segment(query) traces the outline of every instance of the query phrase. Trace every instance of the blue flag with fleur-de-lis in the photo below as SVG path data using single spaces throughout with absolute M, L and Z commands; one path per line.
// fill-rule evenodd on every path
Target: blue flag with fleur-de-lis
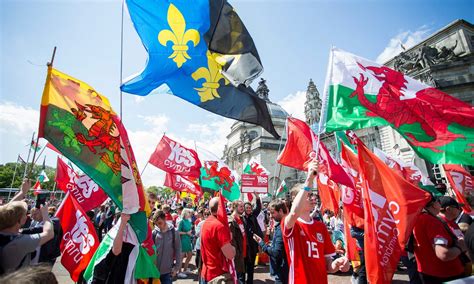
M 230 118 L 259 125 L 276 137 L 280 137 L 274 128 L 265 100 L 259 98 L 249 86 L 250 82 L 262 72 L 261 62 L 251 37 L 232 7 L 224 0 L 160 0 L 141 1 L 137 0 L 126 0 L 128 8 L 133 23 L 149 55 L 147 65 L 142 73 L 124 83 L 121 87 L 124 92 L 143 96 L 147 95 L 162 84 L 166 84 L 174 95 L 211 112 Z

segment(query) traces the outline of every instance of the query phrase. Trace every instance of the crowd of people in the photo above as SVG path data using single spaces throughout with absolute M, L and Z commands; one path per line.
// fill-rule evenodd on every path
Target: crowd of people
M 255 196 L 253 202 L 238 200 L 226 203 L 227 225 L 218 219 L 219 196 L 198 204 L 186 201 L 175 203 L 149 192 L 148 197 L 152 210 L 150 221 L 153 225 L 152 236 L 156 251 L 156 266 L 160 273 L 160 282 L 164 284 L 172 283 L 176 278 L 183 279 L 197 276 L 201 284 L 232 283 L 234 272 L 240 284 L 253 282 L 256 263 L 268 263 L 270 270 L 269 277 L 276 283 L 328 283 L 328 273 L 351 273 L 353 283 L 367 283 L 365 257 L 371 257 L 364 252 L 364 224 L 351 223 L 350 236 L 357 241 L 359 260 L 349 261 L 346 252 L 348 240 L 344 233 L 344 221 L 340 212 L 336 215 L 330 211 L 321 212 L 317 195 L 313 191 L 317 166 L 310 163 L 305 184 L 298 184 L 292 188 L 289 199 L 274 199 L 268 203 Z M 462 211 L 461 204 L 451 197 L 443 196 L 439 198 L 433 197 L 417 218 L 414 229 L 400 262 L 407 268 L 411 283 L 439 283 L 464 277 L 472 273 L 471 265 L 474 254 L 474 228 L 471 217 Z M 26 179 L 19 193 L 8 203 L 0 207 L 0 271 L 2 283 L 35 283 L 34 277 L 49 279 L 46 283 L 57 283 L 51 269 L 60 255 L 59 245 L 62 235 L 60 222 L 55 216 L 56 206 L 46 204 L 39 206 L 23 201 L 31 185 Z M 110 257 L 117 258 L 127 250 L 127 223 L 131 216 L 120 212 L 110 200 L 87 214 L 94 225 L 100 240 L 115 226 L 119 226 Z M 123 281 L 125 271 L 117 267 L 106 267 L 94 271 L 93 283 L 111 283 Z M 228 268 L 227 263 L 233 263 L 234 271 Z M 191 264 L 193 254 L 196 261 Z

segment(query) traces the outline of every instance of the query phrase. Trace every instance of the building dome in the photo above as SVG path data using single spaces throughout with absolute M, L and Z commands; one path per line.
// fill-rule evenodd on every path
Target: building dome
M 272 120 L 276 118 L 285 119 L 290 115 L 279 105 L 271 102 L 267 102 L 267 107 L 269 111 L 270 117 L 271 115 Z

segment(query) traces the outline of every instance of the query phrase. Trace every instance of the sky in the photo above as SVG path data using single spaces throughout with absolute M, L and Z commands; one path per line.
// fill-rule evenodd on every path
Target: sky
M 139 168 L 143 169 L 164 133 L 188 147 L 207 150 L 220 158 L 231 127 L 235 121 L 215 115 L 171 95 L 156 93 L 146 97 L 140 97 L 120 92 L 119 87 L 122 80 L 144 69 L 147 55 L 125 9 L 123 20 L 123 50 L 121 49 L 122 1 L 116 0 L 85 1 L 61 0 L 50 1 L 38 0 L 0 0 L 0 164 L 16 161 L 18 154 L 26 160 L 31 136 L 38 128 L 40 102 L 47 71 L 46 64 L 51 58 L 53 47 L 58 46 L 54 62 L 55 68 L 87 83 L 109 99 L 115 111 L 119 113 L 122 105 L 122 119 L 127 129 Z M 230 1 L 253 37 L 264 67 L 262 77 L 266 79 L 270 92 L 270 100 L 281 105 L 288 113 L 303 120 L 305 95 L 310 77 L 322 95 L 330 47 L 334 46 L 374 61 L 382 63 L 401 52 L 400 43 L 409 48 L 456 20 L 461 18 L 474 24 L 474 1 L 405 0 L 397 1 L 369 0 L 321 1 L 235 0 Z M 142 177 L 146 186 L 163 184 L 164 173 L 149 164 Z M 41 154 L 46 156 L 46 164 L 55 167 L 57 155 L 48 149 Z M 40 140 L 40 145 L 46 145 L 46 140 Z M 255 90 L 258 79 L 252 84 Z

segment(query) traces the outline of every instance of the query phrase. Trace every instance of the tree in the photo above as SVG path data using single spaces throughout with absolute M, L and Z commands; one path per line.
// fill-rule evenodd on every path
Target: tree
M 22 182 L 23 176 L 25 169 L 25 164 L 21 163 L 8 163 L 0 165 L 0 188 L 19 188 Z M 41 184 L 42 188 L 50 190 L 53 190 L 54 185 L 54 181 L 56 169 L 46 165 L 45 172 L 49 179 L 49 181 Z M 42 165 L 35 165 L 32 170 L 30 177 L 32 180 L 32 186 L 42 170 Z M 28 168 L 30 168 L 31 164 L 28 164 Z M 16 172 L 15 174 L 15 168 L 17 165 Z M 12 186 L 12 179 L 14 184 Z M 13 176 L 16 178 L 13 180 Z M 26 173 L 28 174 L 29 169 Z

